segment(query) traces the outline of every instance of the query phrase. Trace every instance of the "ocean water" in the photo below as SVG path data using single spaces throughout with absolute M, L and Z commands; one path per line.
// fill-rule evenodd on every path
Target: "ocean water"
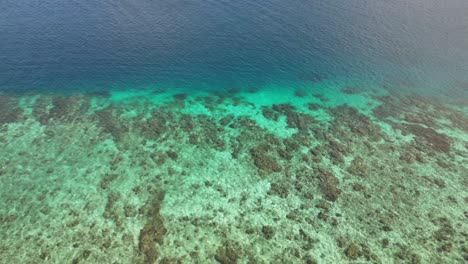
M 468 261 L 468 64 L 468 0 L 422 0 L 252 1 L 174 0 L 112 1 L 2 0 L 0 4 L 0 213 L 0 263 L 440 263 L 464 263 Z

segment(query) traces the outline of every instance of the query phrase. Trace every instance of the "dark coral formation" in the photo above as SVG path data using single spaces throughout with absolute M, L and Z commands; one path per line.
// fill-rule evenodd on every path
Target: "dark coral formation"
M 468 132 L 468 118 L 458 110 L 445 105 L 432 98 L 419 96 L 395 97 L 386 96 L 377 98 L 383 103 L 373 110 L 373 114 L 381 120 L 390 124 L 396 129 L 401 130 L 403 134 L 413 134 L 417 144 L 420 144 L 423 149 L 429 152 L 432 151 L 446 153 L 451 150 L 452 140 L 449 136 L 439 133 L 436 130 L 446 127 L 446 120 L 450 122 L 451 126 L 465 132 Z M 397 123 L 391 120 L 399 119 L 405 122 Z
M 174 95 L 174 99 L 183 101 L 184 100 L 187 98 L 187 94 L 183 93 L 179 93 Z
M 416 136 L 415 140 L 417 144 L 421 144 L 423 146 L 427 149 L 430 149 L 437 152 L 443 152 L 448 153 L 451 149 L 451 139 L 447 136 L 443 134 L 438 133 L 432 128 L 425 127 L 418 125 L 410 124 L 404 126 L 405 130 Z
M 181 120 L 174 124 L 173 130 L 181 128 L 187 133 L 189 133 L 189 143 L 195 145 L 199 147 L 204 147 L 208 146 L 217 150 L 226 150 L 227 146 L 221 135 L 224 130 L 223 126 L 230 124 L 230 127 L 234 125 L 232 118 L 226 118 L 220 121 L 222 124 L 219 126 L 216 119 L 205 115 L 199 115 L 194 117 L 186 115 L 183 115 Z M 197 123 L 197 126 L 193 125 Z
M 144 226 L 140 231 L 138 242 L 138 248 L 140 253 L 144 258 L 144 263 L 154 263 L 159 257 L 159 253 L 156 244 L 161 245 L 164 241 L 164 237 L 167 231 L 164 224 L 164 220 L 160 213 L 161 206 L 164 199 L 165 193 L 163 190 L 156 190 L 154 195 L 151 201 L 147 205 L 147 210 L 145 214 L 147 218 L 147 222 Z
M 354 260 L 355 260 L 361 255 L 359 246 L 354 243 L 351 243 L 347 248 L 345 252 L 346 256 L 351 259 Z
M 272 151 L 269 145 L 265 144 L 254 147 L 250 151 L 250 153 L 256 167 L 262 170 L 270 172 L 281 172 L 282 168 L 281 166 L 270 153 Z
M 348 168 L 348 172 L 349 172 L 354 175 L 362 177 L 367 177 L 369 172 L 369 168 L 368 167 L 365 163 L 364 159 L 360 157 L 355 157 Z
M 2 95 L 0 93 L 0 127 L 5 124 L 12 123 L 18 121 L 22 115 L 23 111 L 18 105 L 18 100 L 10 96 Z
M 339 183 L 339 180 L 331 173 L 325 170 L 321 170 L 320 173 L 320 187 L 323 194 L 327 200 L 334 202 L 338 199 L 341 193 L 341 189 L 338 187 Z
M 120 210 L 122 208 L 118 207 L 120 206 L 119 200 L 120 201 L 122 197 L 121 196 L 118 192 L 112 191 L 108 196 L 107 202 L 105 208 L 104 215 L 103 213 L 104 218 L 108 219 L 113 221 L 117 227 L 121 227 L 123 223 L 123 219 Z
M 118 117 L 119 111 L 112 108 L 113 107 L 109 107 L 95 112 L 94 117 L 96 118 L 97 122 L 102 129 L 104 133 L 108 133 L 118 142 L 122 140 L 124 136 L 129 130 L 128 126 L 121 122 Z
M 215 258 L 216 261 L 222 264 L 233 264 L 238 263 L 239 258 L 242 256 L 242 253 L 239 246 L 236 244 L 232 242 L 226 242 L 225 244 L 219 247 L 216 253 Z
M 268 239 L 268 240 L 273 238 L 274 236 L 274 232 L 273 227 L 269 226 L 263 226 L 262 229 L 262 233 L 265 238 Z
M 82 119 L 87 117 L 87 112 L 89 108 L 89 98 L 79 95 L 58 95 L 50 98 L 43 96 L 37 99 L 33 112 L 36 119 L 41 123 L 45 125 L 52 123 L 68 123 L 76 121 L 82 121 Z
M 269 107 L 263 106 L 261 110 L 262 110 L 262 115 L 266 118 L 274 121 L 278 121 L 280 114 L 276 111 Z
M 276 195 L 280 197 L 285 198 L 289 195 L 289 192 L 287 184 L 283 183 L 273 183 L 270 185 L 270 189 L 268 192 L 269 195 Z
M 295 128 L 301 131 L 304 131 L 308 129 L 311 125 L 315 123 L 315 121 L 313 117 L 307 114 L 300 113 L 296 111 L 295 107 L 290 104 L 277 104 L 272 106 L 272 109 L 278 113 L 279 113 L 286 116 L 287 120 L 288 127 L 293 128 Z
M 336 107 L 329 110 L 335 119 L 333 125 L 337 130 L 341 126 L 345 126 L 348 131 L 352 133 L 352 135 L 360 137 L 365 137 L 371 141 L 377 141 L 382 139 L 383 135 L 380 128 L 371 121 L 369 117 L 365 115 L 360 113 L 356 108 L 345 105 Z
M 89 101 L 84 99 L 80 96 L 71 96 L 65 97 L 59 96 L 52 98 L 52 106 L 49 111 L 48 115 L 49 119 L 59 120 L 61 121 L 70 122 L 78 118 L 82 118 L 86 113 L 88 109 L 88 105 Z
M 117 179 L 119 175 L 114 173 L 108 173 L 104 175 L 101 181 L 100 186 L 103 189 L 107 189 L 111 183 Z
M 154 112 L 151 117 L 145 120 L 138 123 L 137 122 L 137 127 L 139 128 L 142 135 L 146 138 L 152 140 L 157 140 L 168 130 L 167 121 L 170 117 L 166 113 L 162 112 Z

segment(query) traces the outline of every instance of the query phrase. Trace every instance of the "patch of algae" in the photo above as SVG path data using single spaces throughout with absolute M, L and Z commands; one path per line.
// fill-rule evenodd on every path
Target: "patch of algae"
M 5 102 L 0 131 L 0 199 L 4 206 L 0 207 L 0 263 L 41 263 L 462 263 L 468 259 L 466 225 L 468 140 L 466 135 L 467 113 L 430 97 L 391 96 L 346 85 L 311 91 L 302 87 L 292 90 L 270 88 L 256 91 L 192 92 L 182 90 L 169 92 L 115 92 L 103 94 L 23 96 L 19 98 L 4 94 L 0 99 Z

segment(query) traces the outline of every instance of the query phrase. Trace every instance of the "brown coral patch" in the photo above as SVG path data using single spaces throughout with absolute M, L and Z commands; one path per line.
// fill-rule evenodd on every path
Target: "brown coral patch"
M 50 109 L 49 114 L 51 118 L 64 121 L 72 121 L 78 118 L 83 115 L 87 111 L 88 107 L 87 100 L 83 100 L 82 96 L 74 95 L 70 96 L 63 97 L 61 96 L 52 98 L 52 103 L 53 107 Z
M 205 147 L 209 146 L 217 150 L 226 150 L 227 146 L 225 142 L 222 137 L 222 132 L 224 131 L 224 127 L 218 125 L 215 119 L 206 115 L 197 115 L 193 120 L 186 117 L 185 125 L 184 122 L 175 125 L 180 126 L 178 125 L 186 126 L 188 134 L 190 131 L 190 135 L 188 137 L 189 143 L 201 147 Z M 234 122 L 230 124 L 230 127 L 241 125 L 237 123 L 239 122 Z M 228 123 L 232 121 L 229 119 Z M 222 121 L 226 123 L 226 120 Z
M 216 253 L 215 258 L 216 261 L 222 264 L 234 264 L 238 262 L 238 260 L 242 255 L 241 251 L 238 245 L 236 245 L 233 243 L 226 242 L 223 246 L 219 247 Z
M 411 95 L 413 96 L 399 97 L 389 97 L 391 96 L 376 97 L 375 99 L 379 100 L 383 103 L 373 110 L 374 116 L 390 124 L 395 128 L 401 128 L 401 127 L 388 119 L 389 118 L 400 120 L 414 124 L 423 125 L 436 129 L 447 126 L 451 129 L 456 128 L 466 132 L 468 129 L 468 120 L 464 113 L 449 106 L 434 98 L 421 96 Z M 450 121 L 450 125 L 446 125 L 445 119 Z
M 345 105 L 336 107 L 329 110 L 335 119 L 333 123 L 333 127 L 345 126 L 355 135 L 368 137 L 371 141 L 377 141 L 381 139 L 383 135 L 380 128 L 373 123 L 368 116 L 360 113 L 356 108 Z
M 177 126 L 185 132 L 188 133 L 192 131 L 195 127 L 195 123 L 193 117 L 193 116 L 186 114 L 182 114 L 179 121 L 178 120 Z
M 147 138 L 152 140 L 156 140 L 160 138 L 167 130 L 168 129 L 166 124 L 167 120 L 167 117 L 162 113 L 153 113 L 153 115 L 148 119 L 137 124 L 142 135 Z
M 34 106 L 33 113 L 37 120 L 42 124 L 48 124 L 51 122 L 71 122 L 79 120 L 83 118 L 88 110 L 89 106 L 89 100 L 80 95 L 73 95 L 69 96 L 61 95 L 50 97 L 42 97 L 38 99 Z
M 435 122 L 433 118 L 429 117 L 428 115 L 424 115 L 419 113 L 407 113 L 406 115 L 405 113 L 404 119 L 406 122 L 420 124 L 425 125 L 429 127 L 439 127 Z
M 256 167 L 262 170 L 272 172 L 280 172 L 282 169 L 281 165 L 279 165 L 277 161 L 269 154 L 267 153 L 269 152 L 271 148 L 269 145 L 263 144 L 258 146 L 251 149 L 250 153 Z
M 295 111 L 295 107 L 289 104 L 276 104 L 272 106 L 273 110 L 286 116 L 287 118 L 287 124 L 289 128 L 295 128 L 299 130 L 300 131 L 306 131 L 311 125 L 315 123 L 315 119 L 310 115 L 302 113 L 299 113 Z
M 271 183 L 270 188 L 269 192 L 268 190 L 268 195 L 276 195 L 280 197 L 285 198 L 289 195 L 289 192 L 287 183 Z
M 101 180 L 100 185 L 101 188 L 103 189 L 107 189 L 111 183 L 117 179 L 119 175 L 118 174 L 110 173 L 106 173 Z
M 113 221 L 117 227 L 119 227 L 123 224 L 122 220 L 123 221 L 122 217 L 119 213 L 118 207 L 118 203 L 121 198 L 120 194 L 116 192 L 112 192 L 108 195 L 107 204 L 106 202 L 105 210 L 103 214 L 104 218 L 109 219 Z
M 400 114 L 400 111 L 398 105 L 398 101 L 392 97 L 390 96 L 383 96 L 379 97 L 375 97 L 375 98 L 383 103 L 373 109 L 373 115 L 378 118 L 382 120 L 384 120 L 390 117 L 397 118 L 399 118 Z
M 275 233 L 273 227 L 271 226 L 263 226 L 262 229 L 262 233 L 264 237 L 268 240 L 272 239 L 273 238 Z
M 368 168 L 364 161 L 361 157 L 355 157 L 348 168 L 348 172 L 354 175 L 362 177 L 366 177 L 368 174 L 369 169 Z
M 339 197 L 341 193 L 341 191 L 338 186 L 339 184 L 339 180 L 331 173 L 327 171 L 321 171 L 320 178 L 320 188 L 326 199 L 333 202 L 337 200 Z
M 360 255 L 360 249 L 358 245 L 354 243 L 351 243 L 347 248 L 345 252 L 346 256 L 351 259 L 354 260 L 356 260 Z
M 161 245 L 164 241 L 164 237 L 167 231 L 165 227 L 163 218 L 160 212 L 161 206 L 165 196 L 165 192 L 159 189 L 155 191 L 153 198 L 149 201 L 147 205 L 146 216 L 148 218 L 147 222 L 144 227 L 140 230 L 138 248 L 139 252 L 144 258 L 144 262 L 149 264 L 151 263 L 155 263 L 159 256 L 158 247 L 157 249 L 156 243 Z
M 322 106 L 318 104 L 314 103 L 308 103 L 307 105 L 308 109 L 312 111 L 316 111 L 322 108 Z
M 115 114 L 111 106 L 106 108 L 95 112 L 95 117 L 99 126 L 102 128 L 103 132 L 111 135 L 116 141 L 120 141 L 123 137 L 129 130 L 127 126 L 122 123 L 117 116 L 117 112 Z
M 450 111 L 446 114 L 446 118 L 451 122 L 453 126 L 467 133 L 468 133 L 468 118 L 464 113 L 457 111 Z
M 155 243 L 154 238 L 156 235 L 156 228 L 152 225 L 148 224 L 147 223 L 141 231 L 140 230 L 139 239 L 139 243 L 138 248 L 140 252 L 144 257 L 145 264 L 146 263 L 155 263 L 155 262 L 159 256 L 159 252 L 154 244 Z
M 268 107 L 264 106 L 263 105 L 261 109 L 262 111 L 262 115 L 266 118 L 271 120 L 278 121 L 279 115 L 279 113 L 278 113 L 272 109 Z
M 428 149 L 438 152 L 442 152 L 446 153 L 450 151 L 451 149 L 452 140 L 447 136 L 443 134 L 438 133 L 433 129 L 414 124 L 407 124 L 403 126 L 405 130 L 415 135 L 415 139 L 417 143 L 421 144 Z

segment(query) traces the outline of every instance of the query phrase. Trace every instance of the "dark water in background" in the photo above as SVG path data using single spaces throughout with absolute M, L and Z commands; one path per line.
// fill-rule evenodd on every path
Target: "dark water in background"
M 365 81 L 406 80 L 423 89 L 430 87 L 445 88 L 468 80 L 468 0 L 416 0 L 412 1 L 394 0 L 283 1 L 277 0 L 256 1 L 146 0 L 141 1 L 81 0 L 61 1 L 2 0 L 0 8 L 0 90 L 56 90 L 91 88 L 137 88 L 152 85 L 229 88 L 273 84 L 283 84 L 322 79 L 357 79 Z

